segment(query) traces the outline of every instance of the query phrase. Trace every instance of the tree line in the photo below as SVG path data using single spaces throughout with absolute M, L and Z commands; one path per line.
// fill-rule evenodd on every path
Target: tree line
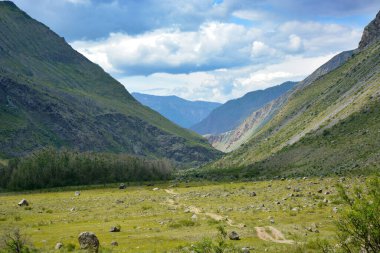
M 34 152 L 26 157 L 10 159 L 7 166 L 0 166 L 0 188 L 11 190 L 26 190 L 79 185 L 100 184 L 122 182 L 165 180 L 171 177 L 173 170 L 172 164 L 167 160 L 151 160 L 144 158 L 121 154 L 86 152 L 79 152 L 68 150 L 59 150 L 52 148 L 48 148 Z

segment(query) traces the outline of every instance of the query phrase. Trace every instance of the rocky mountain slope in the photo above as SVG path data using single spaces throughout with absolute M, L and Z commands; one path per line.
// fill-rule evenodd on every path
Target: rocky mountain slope
M 267 103 L 289 91 L 297 82 L 286 82 L 280 85 L 261 90 L 250 92 L 240 98 L 228 101 L 226 103 L 212 111 L 206 118 L 197 124 L 191 127 L 192 130 L 203 135 L 210 134 L 214 135 L 224 133 L 233 129 L 243 122 L 243 120 L 253 112 L 260 108 Z
M 182 127 L 187 128 L 199 122 L 205 118 L 210 112 L 222 104 L 214 102 L 198 101 L 192 101 L 186 100 L 176 96 L 158 96 L 139 93 L 132 93 L 132 96 L 141 103 L 146 106 L 158 112 L 165 117 L 175 123 Z
M 142 105 L 133 98 L 124 87 L 99 67 L 74 50 L 61 38 L 44 25 L 31 18 L 10 1 L 0 2 L 0 147 L 0 157 L 21 156 L 46 146 L 66 147 L 82 151 L 124 152 L 136 155 L 167 158 L 177 162 L 196 165 L 214 159 L 218 154 L 202 137 L 177 126 L 154 111 Z
M 380 131 L 379 113 L 380 97 L 380 42 L 377 36 L 369 34 L 364 34 L 359 46 L 368 38 L 373 38 L 373 41 L 367 41 L 368 46 L 359 48 L 346 62 L 332 71 L 317 78 L 307 85 L 301 85 L 293 91 L 275 114 L 262 128 L 249 137 L 248 141 L 239 148 L 206 168 L 209 172 L 214 170 L 216 175 L 221 175 L 223 170 L 244 175 L 300 175 L 341 173 L 354 172 L 362 172 L 379 168 L 380 160 Z M 375 20 L 370 25 L 377 22 L 380 18 L 378 14 Z M 376 33 L 380 30 L 372 31 L 372 33 Z
M 261 129 L 277 112 L 288 99 L 291 94 L 304 87 L 311 84 L 314 81 L 345 63 L 352 55 L 354 51 L 352 50 L 343 52 L 335 56 L 316 70 L 310 75 L 302 81 L 296 84 L 294 89 L 287 92 L 275 99 L 264 105 L 256 111 L 252 112 L 241 124 L 234 129 L 225 133 L 214 135 L 209 135 L 205 136 L 208 140 L 215 148 L 224 152 L 230 152 L 238 148 L 246 142 L 253 135 Z

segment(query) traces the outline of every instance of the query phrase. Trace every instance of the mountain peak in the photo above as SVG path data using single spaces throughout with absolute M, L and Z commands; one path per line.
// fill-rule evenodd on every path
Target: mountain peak
M 360 42 L 359 43 L 359 49 L 362 49 L 375 42 L 380 39 L 380 11 L 379 11 L 376 16 L 375 19 L 370 22 L 365 28 Z

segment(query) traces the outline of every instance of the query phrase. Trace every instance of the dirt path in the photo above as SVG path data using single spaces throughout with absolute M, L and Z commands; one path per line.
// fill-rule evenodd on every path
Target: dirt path
M 292 240 L 287 240 L 282 233 L 282 232 L 271 226 L 267 226 L 269 227 L 255 227 L 258 237 L 262 240 L 274 242 L 279 243 L 292 244 L 295 242 Z
M 165 192 L 172 195 L 177 195 L 179 194 L 173 191 L 175 190 L 169 189 L 165 189 Z
M 221 215 L 214 213 L 208 212 L 204 212 L 199 208 L 195 206 L 187 206 L 180 204 L 175 205 L 175 203 L 173 199 L 168 198 L 167 200 L 167 204 L 171 206 L 181 207 L 185 207 L 185 209 L 188 209 L 191 213 L 199 215 L 203 215 L 202 214 L 214 220 L 219 221 L 226 221 L 226 222 L 229 226 L 241 228 L 245 227 L 245 225 L 243 224 L 234 224 L 234 222 L 230 219 Z M 171 195 L 180 195 L 171 189 L 165 189 L 165 192 Z

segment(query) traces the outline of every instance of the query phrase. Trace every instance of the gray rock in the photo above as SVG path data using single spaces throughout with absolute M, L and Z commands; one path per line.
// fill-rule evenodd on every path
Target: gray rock
M 338 208 L 336 207 L 334 207 L 333 210 L 334 213 L 337 213 L 338 212 Z
M 58 242 L 55 247 L 56 250 L 58 250 L 62 248 L 63 246 L 63 244 L 59 242 Z
M 78 241 L 80 245 L 80 248 L 92 253 L 98 253 L 99 249 L 99 241 L 95 234 L 91 232 L 81 232 L 78 237 Z
M 375 19 L 368 24 L 365 28 L 363 32 L 361 40 L 359 44 L 359 49 L 362 49 L 372 44 L 380 39 L 380 12 L 378 12 Z
M 125 189 L 126 187 L 127 186 L 123 183 L 122 182 L 119 186 L 119 189 Z
M 118 242 L 116 241 L 112 241 L 111 244 L 111 246 L 118 246 Z
M 120 227 L 114 226 L 112 228 L 111 226 L 110 232 L 120 232 Z
M 240 240 L 240 238 L 238 234 L 234 231 L 233 231 L 229 233 L 228 236 L 230 240 Z
M 29 204 L 27 200 L 26 199 L 22 199 L 18 204 L 18 206 L 29 206 Z
M 319 189 L 318 192 L 318 193 L 322 193 L 323 191 L 323 189 Z
M 80 191 L 75 191 L 75 196 L 80 196 Z
M 253 192 L 249 195 L 252 197 L 257 196 L 256 192 Z
M 242 253 L 250 253 L 250 249 L 247 247 L 243 247 L 241 250 Z

